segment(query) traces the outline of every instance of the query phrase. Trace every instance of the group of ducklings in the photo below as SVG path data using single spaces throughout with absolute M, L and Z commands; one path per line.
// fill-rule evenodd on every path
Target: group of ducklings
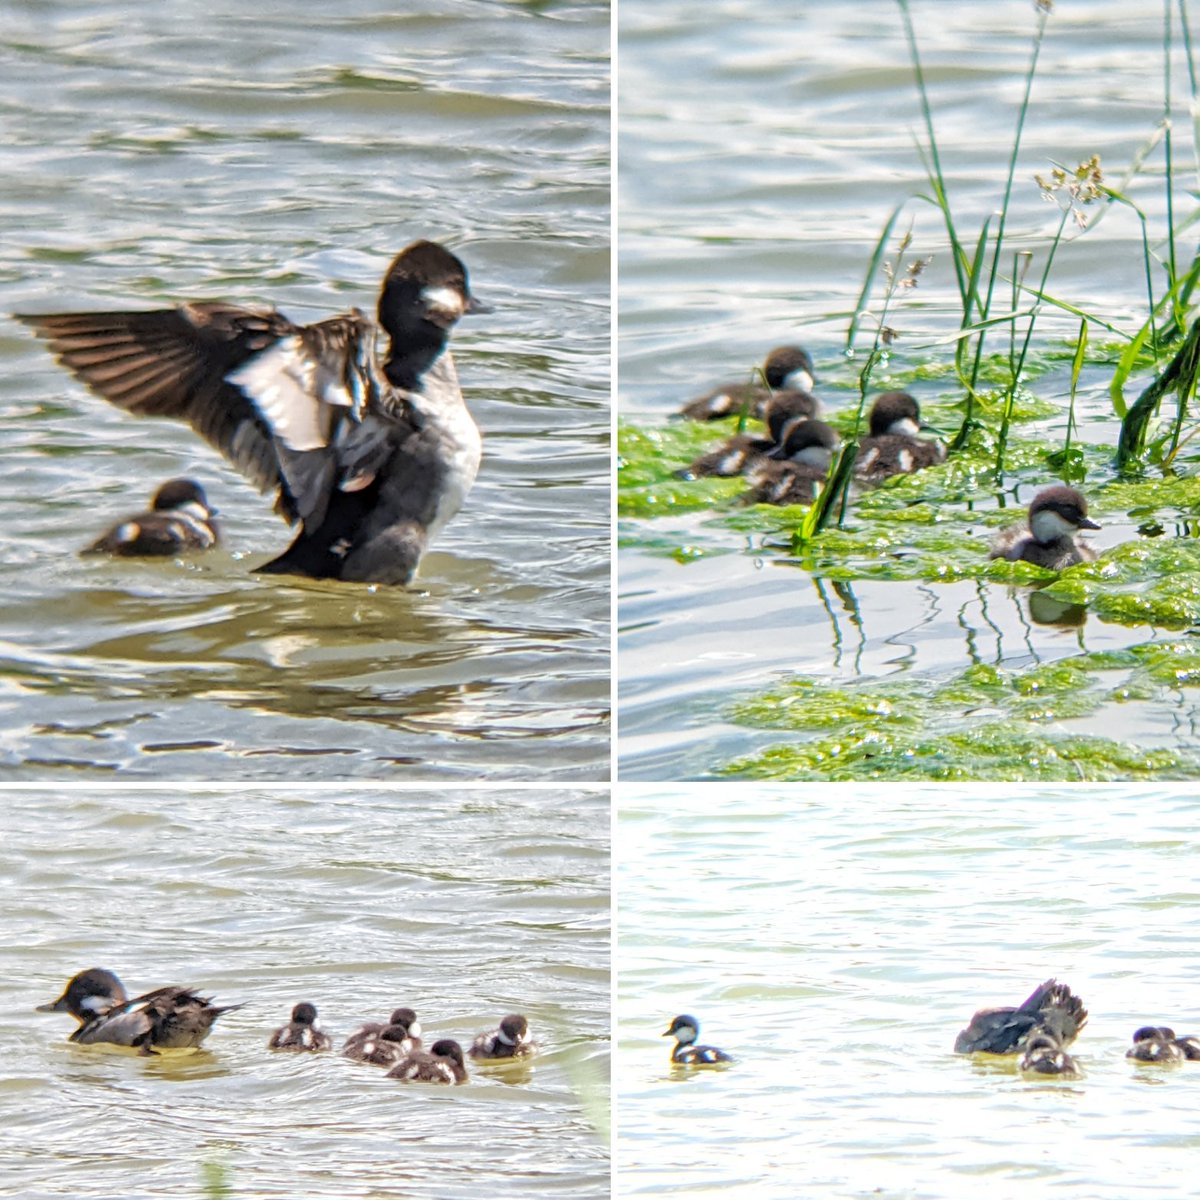
M 1021 1055 L 1017 1069 L 1027 1078 L 1051 1076 L 1074 1080 L 1083 1074 L 1079 1066 L 1066 1050 L 1086 1023 L 1088 1014 L 1080 998 L 1067 986 L 1052 978 L 1039 985 L 1021 1005 L 979 1009 L 956 1038 L 954 1051 L 961 1054 L 984 1053 L 999 1056 Z M 1169 1064 L 1200 1060 L 1200 1038 L 1190 1035 L 1178 1036 L 1167 1026 L 1143 1026 L 1134 1033 L 1132 1046 L 1125 1057 L 1141 1063 Z M 677 1015 L 664 1035 L 677 1039 L 669 1060 L 674 1064 L 691 1067 L 715 1066 L 734 1062 L 734 1057 L 715 1047 L 698 1045 L 699 1022 L 690 1015 Z
M 743 412 L 765 422 L 768 435 L 738 434 L 695 460 L 677 474 L 686 479 L 745 476 L 749 485 L 744 502 L 782 505 L 810 503 L 826 480 L 832 457 L 840 441 L 835 431 L 819 417 L 822 405 L 812 390 L 816 383 L 811 356 L 800 346 L 780 346 L 769 352 L 761 370 L 765 385 L 727 383 L 685 404 L 679 415 L 692 420 L 713 420 Z M 1096 558 L 1094 552 L 1076 537 L 1080 530 L 1100 528 L 1087 517 L 1087 500 L 1074 488 L 1054 485 L 1036 494 L 1029 508 L 1027 524 L 1016 525 L 999 532 L 989 546 L 989 558 L 1028 562 L 1055 571 Z M 931 428 L 922 422 L 918 402 L 908 392 L 888 391 L 875 398 L 868 416 L 869 434 L 860 443 L 853 471 L 858 482 L 872 486 L 896 475 L 912 473 L 943 461 L 947 452 L 940 441 L 919 436 Z
M 130 1047 L 145 1055 L 200 1048 L 218 1017 L 241 1006 L 218 1007 L 189 987 L 163 987 L 130 999 L 119 979 L 108 969 L 91 968 L 73 976 L 58 999 L 40 1006 L 38 1011 L 71 1013 L 80 1024 L 68 1039 L 74 1043 Z M 340 1049 L 343 1057 L 389 1068 L 388 1076 L 401 1081 L 456 1085 L 468 1081 L 462 1045 L 451 1039 L 438 1039 L 425 1051 L 420 1040 L 421 1028 L 414 1010 L 403 1006 L 393 1011 L 387 1022 L 366 1023 L 350 1035 Z M 511 1061 L 530 1057 L 538 1051 L 525 1016 L 511 1013 L 501 1020 L 497 1028 L 477 1034 L 466 1054 L 477 1062 Z M 316 1006 L 304 1001 L 293 1008 L 290 1020 L 271 1035 L 267 1046 L 273 1050 L 310 1053 L 332 1050 L 333 1040 L 320 1028 Z

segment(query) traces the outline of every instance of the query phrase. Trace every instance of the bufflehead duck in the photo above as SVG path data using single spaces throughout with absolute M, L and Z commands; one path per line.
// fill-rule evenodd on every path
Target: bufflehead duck
M 765 419 L 768 430 L 768 437 L 745 434 L 736 435 L 715 449 L 707 452 L 687 467 L 676 473 L 680 478 L 689 479 L 711 476 L 731 477 L 746 473 L 779 446 L 789 429 L 805 419 L 812 417 L 819 411 L 819 402 L 810 393 L 801 391 L 783 391 L 775 394 L 765 407 Z
M 185 551 L 209 549 L 218 543 L 218 531 L 214 519 L 216 512 L 209 504 L 203 488 L 192 479 L 180 478 L 167 481 L 154 494 L 149 511 L 126 518 L 81 553 L 88 554 L 109 554 L 121 556 L 171 556 Z
M 670 1036 L 676 1038 L 676 1044 L 671 1053 L 671 1063 L 685 1065 L 709 1065 L 734 1061 L 732 1056 L 714 1047 L 694 1044 L 699 1034 L 699 1023 L 694 1017 L 684 1014 L 675 1017 L 671 1025 L 662 1036 Z
M 810 503 L 814 499 L 819 485 L 825 483 L 833 453 L 838 444 L 837 434 L 830 426 L 820 420 L 803 420 L 792 426 L 781 445 L 748 477 L 753 489 L 744 497 L 744 502 L 781 505 Z
M 992 541 L 988 558 L 1028 562 L 1057 572 L 1082 562 L 1094 561 L 1096 556 L 1092 549 L 1074 539 L 1077 531 L 1083 529 L 1100 529 L 1099 525 L 1087 518 L 1087 500 L 1076 490 L 1066 486 L 1053 486 L 1037 494 L 1029 507 L 1028 525 L 1012 526 L 1000 532 Z
M 332 1044 L 329 1036 L 320 1029 L 317 1020 L 317 1009 L 310 1003 L 303 1002 L 294 1006 L 289 1023 L 279 1028 L 272 1034 L 268 1044 L 268 1049 L 301 1052 L 317 1052 L 329 1050 Z
M 1133 1045 L 1126 1053 L 1127 1058 L 1141 1062 L 1161 1064 L 1182 1062 L 1190 1056 L 1178 1043 L 1173 1030 L 1167 1027 L 1143 1027 L 1134 1032 Z
M 1062 1047 L 1069 1045 L 1086 1022 L 1088 1014 L 1081 1001 L 1067 986 L 1050 979 L 1038 987 L 1020 1006 L 985 1009 L 975 1013 L 967 1027 L 958 1034 L 954 1048 L 956 1053 L 984 1052 L 1001 1055 L 1014 1053 L 1023 1049 L 1033 1034 L 1048 1035 Z
M 529 1032 L 527 1019 L 523 1015 L 511 1014 L 501 1020 L 497 1029 L 478 1034 L 468 1052 L 471 1057 L 478 1059 L 510 1059 L 533 1055 L 538 1050 Z
M 467 1076 L 461 1045 L 452 1040 L 444 1039 L 433 1043 L 429 1051 L 414 1051 L 402 1058 L 388 1073 L 388 1077 L 408 1082 L 420 1082 L 451 1085 L 465 1083 Z
M 464 264 L 441 245 L 421 240 L 403 250 L 389 266 L 378 303 L 378 326 L 358 310 L 308 326 L 298 326 L 274 310 L 200 301 L 161 311 L 21 316 L 45 338 L 62 363 L 102 397 L 134 414 L 176 417 L 187 421 L 263 491 L 276 490 L 276 511 L 302 528 L 289 549 L 258 571 L 391 584 L 409 583 L 427 544 L 457 512 L 474 482 L 481 455 L 481 436 L 463 401 L 446 340 L 461 315 L 488 310 L 470 295 Z M 390 339 L 382 367 L 375 356 L 379 326 Z
M 739 413 L 744 409 L 749 409 L 750 415 L 763 419 L 765 406 L 775 392 L 793 390 L 810 393 L 815 383 L 812 359 L 806 350 L 798 346 L 782 346 L 769 351 L 762 368 L 767 387 L 754 383 L 736 383 L 719 386 L 685 405 L 679 415 L 694 420 L 713 420 Z
M 1076 1062 L 1062 1047 L 1058 1040 L 1042 1030 L 1038 1030 L 1030 1036 L 1026 1043 L 1025 1052 L 1019 1064 L 1019 1069 L 1023 1074 L 1037 1076 L 1057 1076 L 1062 1078 L 1075 1079 L 1080 1077 L 1082 1073 Z
M 219 1015 L 242 1007 L 238 1005 L 217 1007 L 189 987 L 164 987 L 129 1000 L 120 980 L 109 970 L 94 968 L 79 973 L 69 981 L 61 997 L 37 1008 L 44 1012 L 69 1012 L 81 1023 L 68 1040 L 81 1044 L 105 1043 L 138 1048 L 144 1054 L 170 1049 L 199 1048 Z
M 869 418 L 869 436 L 861 440 L 854 473 L 866 482 L 877 483 L 896 475 L 912 473 L 940 462 L 945 458 L 945 449 L 941 442 L 919 438 L 918 433 L 929 426 L 922 425 L 917 401 L 908 392 L 890 391 L 881 394 L 873 403 Z
M 410 1008 L 402 1007 L 394 1010 L 387 1023 L 366 1023 L 348 1037 L 341 1050 L 341 1054 L 356 1061 L 372 1063 L 376 1065 L 391 1065 L 410 1052 L 421 1048 L 420 1036 L 421 1028 L 415 1012 Z

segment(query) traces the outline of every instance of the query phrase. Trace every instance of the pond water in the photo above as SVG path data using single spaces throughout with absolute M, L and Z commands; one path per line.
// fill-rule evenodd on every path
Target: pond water
M 920 774 L 933 777 L 1026 774 L 1030 751 L 1062 776 L 1196 775 L 1195 702 L 1182 669 L 1169 679 L 1164 659 L 1185 650 L 1198 614 L 1190 538 L 1200 497 L 1186 481 L 1170 494 L 1148 482 L 1123 492 L 1110 461 L 1119 426 L 1108 391 L 1120 342 L 1146 319 L 1140 224 L 1127 207 L 1109 206 L 1059 248 L 1048 290 L 1091 314 L 1091 346 L 1077 398 L 1086 492 L 1103 529 L 1091 539 L 1109 566 L 1040 598 L 1020 579 L 983 578 L 986 540 L 1053 477 L 1039 451 L 1062 446 L 1078 317 L 1047 307 L 1037 319 L 1029 421 L 1019 426 L 1011 469 L 1000 486 L 977 471 L 945 466 L 887 498 L 851 505 L 848 550 L 795 556 L 786 520 L 739 511 L 734 490 L 675 483 L 624 488 L 619 553 L 620 773 L 630 781 L 748 775 L 794 778 Z M 841 8 L 741 0 L 695 8 L 668 2 L 620 5 L 619 404 L 625 422 L 662 439 L 662 477 L 730 430 L 682 430 L 666 418 L 711 383 L 747 378 L 770 346 L 799 340 L 815 354 L 819 392 L 834 414 L 852 409 L 872 323 L 847 360 L 845 336 L 877 240 L 893 207 L 928 190 L 915 143 L 922 123 L 898 5 L 888 0 Z M 1031 176 L 1101 155 L 1107 181 L 1142 206 L 1155 244 L 1166 230 L 1161 144 L 1135 179 L 1124 178 L 1163 116 L 1161 4 L 1060 3 L 1048 17 L 1008 219 L 1012 250 L 1033 250 L 1036 275 L 1058 212 L 1044 202 Z M 951 201 L 968 244 L 1000 202 L 1037 19 L 1033 3 L 942 5 L 911 5 Z M 899 295 L 888 317 L 900 336 L 870 388 L 910 387 L 942 429 L 956 429 L 963 392 L 948 369 L 960 313 L 941 218 L 929 204 L 911 199 L 895 228 L 914 232 L 903 262 L 933 256 L 915 288 Z M 1091 701 L 1023 717 L 999 694 L 990 706 L 963 706 L 875 751 L 834 747 L 822 726 L 780 713 L 779 696 L 796 681 L 828 695 L 830 711 L 898 704 L 894 685 L 925 693 L 966 684 L 983 664 L 1019 695 L 1034 686 L 1027 673 L 1084 663 Z M 992 759 L 947 765 L 938 752 L 939 737 L 994 715 L 998 731 Z M 1175 54 L 1176 170 L 1185 187 L 1196 177 L 1183 59 Z M 1137 608 L 1169 576 L 1187 602 Z M 1136 662 L 1158 655 L 1165 665 L 1153 684 L 1141 677 Z M 1104 602 L 1109 577 L 1131 603 L 1120 611 Z M 1151 380 L 1145 371 L 1125 385 L 1129 401 Z M 993 353 L 1008 352 L 1007 332 L 990 342 Z M 654 459 L 640 450 L 633 476 Z M 1180 191 L 1180 220 L 1194 206 Z M 1197 474 L 1185 453 L 1180 475 Z M 868 305 L 878 316 L 881 284 Z
M 183 424 L 132 419 L 73 383 L 23 327 L 0 327 L 3 563 L 2 768 L 21 778 L 393 778 L 600 780 L 608 777 L 610 507 L 609 14 L 607 4 L 431 0 L 397 10 L 368 0 L 318 10 L 279 2 L 194 8 L 169 1 L 134 15 L 126 3 L 3 4 L 0 84 L 7 134 L 0 156 L 0 313 L 154 306 L 203 297 L 272 304 L 305 321 L 357 306 L 373 311 L 383 270 L 400 247 L 421 236 L 447 241 L 467 263 L 473 288 L 496 312 L 463 322 L 453 342 L 461 383 L 485 438 L 482 473 L 462 513 L 440 537 L 408 592 L 251 574 L 291 540 L 268 501 Z M 123 515 L 141 510 L 158 483 L 180 473 L 199 477 L 222 514 L 224 548 L 185 564 L 78 560 L 76 551 Z
M 605 793 L 564 790 L 405 792 L 369 789 L 115 790 L 101 785 L 87 792 L 6 790 L 0 810 L 0 851 L 9 917 L 0 949 L 5 977 L 0 1195 L 18 1197 L 118 1196 L 373 1197 L 563 1196 L 601 1200 L 608 1196 L 609 918 L 609 806 Z M 329 1055 L 271 1054 L 266 1040 L 299 1000 L 313 1001 L 334 1040 L 404 1004 L 415 1008 L 429 1037 L 469 1038 L 511 1011 L 524 1011 L 544 1051 L 527 1067 L 473 1072 L 467 1086 L 443 1089 L 396 1084 L 382 1070 Z M 130 990 L 185 983 L 241 1009 L 221 1016 L 200 1053 L 157 1058 L 68 1044 L 70 1017 L 33 1011 L 58 995 L 67 977 L 93 964 L 113 968 Z
M 618 1050 L 614 1083 L 619 1114 L 619 1196 L 724 1195 L 943 1198 L 1192 1196 L 1200 1063 L 1151 1069 L 1124 1059 L 1133 1030 L 1144 1023 L 1200 1028 L 1192 947 L 1200 930 L 1200 896 L 1192 860 L 1200 803 L 1191 795 L 1146 787 L 1037 788 L 794 785 L 785 789 L 747 784 L 663 790 L 626 786 L 618 824 Z M 1017 1004 L 1052 975 L 1081 995 L 1090 1016 L 1072 1049 L 1085 1074 L 1080 1081 L 1027 1082 L 1007 1059 L 987 1062 L 952 1053 L 956 1034 L 980 1007 Z M 664 1029 L 682 1011 L 700 1019 L 702 1040 L 736 1056 L 728 1070 L 688 1071 L 670 1067 Z

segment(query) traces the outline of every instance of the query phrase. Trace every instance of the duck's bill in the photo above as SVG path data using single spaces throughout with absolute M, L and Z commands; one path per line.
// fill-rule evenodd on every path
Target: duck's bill
M 37 1006 L 35 1011 L 42 1012 L 56 1012 L 69 1011 L 66 995 L 59 998 L 55 1001 Z
M 472 295 L 468 299 L 466 307 L 463 311 L 465 315 L 474 314 L 485 314 L 495 312 L 495 306 L 491 304 L 481 301 Z

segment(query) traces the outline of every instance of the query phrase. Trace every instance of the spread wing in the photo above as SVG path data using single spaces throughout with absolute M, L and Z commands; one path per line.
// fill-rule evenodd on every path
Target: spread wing
M 276 508 L 291 520 L 298 514 L 283 482 L 272 429 L 250 398 L 226 377 L 280 339 L 299 334 L 301 329 L 274 310 L 245 308 L 219 303 L 197 302 L 161 311 L 27 315 L 18 317 L 45 338 L 60 362 L 96 393 L 122 409 L 138 415 L 184 419 L 262 491 L 281 487 Z

